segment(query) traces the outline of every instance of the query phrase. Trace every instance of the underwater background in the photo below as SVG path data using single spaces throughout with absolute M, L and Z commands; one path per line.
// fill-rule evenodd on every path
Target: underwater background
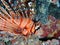
M 34 14 L 31 16 L 33 21 L 36 22 L 40 22 L 44 25 L 47 24 L 48 21 L 49 23 L 48 16 L 53 16 L 53 17 L 52 21 L 53 19 L 56 20 L 60 20 L 60 0 L 5 0 L 16 14 L 18 10 L 19 12 L 21 9 L 22 12 L 31 10 L 33 12 L 30 14 Z M 52 37 L 47 36 L 49 37 L 46 36 L 45 38 L 43 35 L 43 38 L 40 38 L 40 34 L 35 35 L 31 35 L 33 36 L 27 38 L 26 40 L 24 37 L 25 36 L 17 36 L 13 34 L 9 34 L 9 33 L 3 31 L 2 33 L 0 30 L 0 45 L 60 45 L 60 31 L 57 32 L 59 33 Z M 8 11 L 6 8 L 1 1 L 1 0 L 0 1 L 0 6 L 1 6 L 6 10 Z M 25 15 L 27 14 L 25 13 L 24 13 Z M 39 30 L 38 33 L 40 33 Z M 59 24 L 60 26 L 60 21 Z M 8 12 L 8 13 L 9 13 L 10 12 Z M 29 12 L 28 13 L 29 15 Z M 33 15 L 34 15 L 34 16 L 33 17 Z M 54 22 L 54 21 L 53 20 L 53 22 Z M 59 28 L 59 30 L 60 30 L 60 29 Z M 44 34 L 45 34 L 45 33 L 44 32 Z M 3 34 L 4 34 L 4 35 L 3 36 Z

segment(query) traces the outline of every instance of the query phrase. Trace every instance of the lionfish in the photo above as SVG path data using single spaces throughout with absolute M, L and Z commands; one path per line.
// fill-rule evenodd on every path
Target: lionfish
M 31 18 L 28 17 L 28 15 L 25 16 L 23 13 L 23 12 L 21 12 L 22 14 L 19 13 L 18 11 L 18 14 L 15 13 L 8 4 L 5 0 L 1 0 L 4 5 L 8 11 L 8 12 L 4 8 L 0 6 L 0 9 L 1 11 L 0 11 L 0 30 L 6 31 L 11 33 L 14 33 L 14 34 L 22 34 L 22 35 L 28 35 L 34 33 L 35 30 L 35 25 L 32 19 L 31 19 L 32 17 Z M 8 13 L 9 12 L 9 13 Z
M 8 4 L 5 0 L 1 0 L 4 5 L 8 11 L 8 12 L 2 7 L 0 5 L 0 30 L 4 31 L 15 34 L 22 35 L 30 35 L 36 33 L 34 34 L 41 36 L 39 35 L 44 36 L 46 36 L 51 34 L 52 35 L 53 35 L 59 31 L 60 31 L 60 27 L 59 29 L 60 26 L 58 27 L 58 31 L 56 25 L 57 23 L 56 24 L 56 19 L 54 17 L 50 16 L 47 18 L 50 19 L 50 22 L 45 25 L 41 24 L 43 23 L 37 22 L 36 23 L 32 20 L 32 16 L 29 17 L 27 13 L 26 17 L 21 10 L 21 15 L 19 12 L 15 13 Z M 54 28 L 56 27 L 56 31 Z M 59 23 L 60 24 L 60 21 L 58 21 Z M 52 20 L 54 21 L 51 21 Z

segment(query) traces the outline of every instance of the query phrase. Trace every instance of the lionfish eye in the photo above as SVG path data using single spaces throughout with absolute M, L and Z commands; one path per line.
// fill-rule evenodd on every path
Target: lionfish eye
M 38 26 L 35 27 L 35 30 L 39 30 L 40 28 L 39 24 Z

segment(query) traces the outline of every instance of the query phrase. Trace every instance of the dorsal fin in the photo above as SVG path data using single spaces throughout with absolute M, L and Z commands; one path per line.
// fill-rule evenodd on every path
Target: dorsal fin
M 4 5 L 9 12 L 9 14 L 13 17 L 11 18 L 15 18 L 16 15 L 12 9 L 9 5 L 5 0 L 1 0 Z
M 5 14 L 11 19 L 12 18 L 4 8 L 0 6 L 0 10 Z
M 0 12 L 0 18 L 1 20 L 6 21 L 6 24 L 9 24 L 10 26 L 14 28 L 17 28 L 18 25 L 16 25 L 14 22 L 13 23 L 12 20 L 7 18 L 2 12 Z M 3 17 L 5 17 L 3 18 Z M 14 25 L 12 26 L 12 25 Z M 5 18 L 5 19 L 4 19 Z M 1 23 L 0 23 L 1 24 Z

